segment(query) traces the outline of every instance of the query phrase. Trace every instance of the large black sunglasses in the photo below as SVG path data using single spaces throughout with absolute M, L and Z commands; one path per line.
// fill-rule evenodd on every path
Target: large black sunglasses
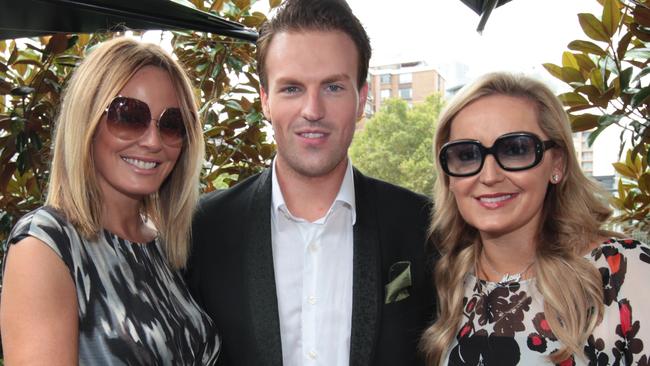
M 180 108 L 168 108 L 163 111 L 158 119 L 153 119 L 148 104 L 138 99 L 121 96 L 116 96 L 105 110 L 107 116 L 106 120 L 108 129 L 114 136 L 127 140 L 133 140 L 138 138 L 143 135 L 148 128 L 151 121 L 154 120 L 158 128 L 161 140 L 164 144 L 172 146 L 178 146 L 182 145 L 186 132 Z
M 537 135 L 527 132 L 513 132 L 498 137 L 489 149 L 476 140 L 457 140 L 446 143 L 441 149 L 439 155 L 439 161 L 443 170 L 447 175 L 457 177 L 465 177 L 474 175 L 481 171 L 487 155 L 492 154 L 500 167 L 507 171 L 519 171 L 529 169 L 539 164 L 542 160 L 545 151 L 556 146 L 555 141 L 542 141 Z

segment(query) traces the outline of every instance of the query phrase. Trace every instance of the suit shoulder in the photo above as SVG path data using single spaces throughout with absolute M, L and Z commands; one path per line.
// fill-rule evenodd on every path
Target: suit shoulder
M 264 172 L 249 177 L 233 186 L 226 189 L 222 189 L 203 194 L 200 198 L 198 205 L 196 214 L 199 215 L 212 212 L 217 209 L 219 210 L 226 209 L 232 205 L 237 205 L 242 200 L 251 195 L 255 191 L 263 177 Z

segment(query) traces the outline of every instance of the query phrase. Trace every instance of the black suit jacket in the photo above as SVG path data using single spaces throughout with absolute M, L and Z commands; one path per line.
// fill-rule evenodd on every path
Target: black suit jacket
M 396 186 L 366 177 L 355 169 L 356 221 L 353 230 L 353 301 L 350 358 L 350 365 L 360 366 L 379 365 L 419 365 L 423 363 L 417 352 L 417 343 L 422 330 L 430 324 L 435 300 L 432 288 L 429 261 L 432 257 L 425 249 L 425 241 L 431 207 L 430 201 L 425 197 Z M 195 298 L 213 319 L 223 340 L 220 365 L 282 365 L 281 343 L 271 240 L 271 170 L 267 169 L 229 189 L 210 193 L 203 197 L 196 214 L 193 227 L 193 246 L 186 274 L 187 281 Z M 385 304 L 385 286 L 389 282 L 389 268 L 398 261 L 409 261 L 411 265 L 412 285 L 409 290 L 410 296 L 400 301 Z

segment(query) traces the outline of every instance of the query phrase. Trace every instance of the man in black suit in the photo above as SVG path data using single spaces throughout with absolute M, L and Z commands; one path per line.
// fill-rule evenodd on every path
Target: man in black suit
M 429 263 L 431 256 L 424 251 L 431 204 L 428 199 L 407 190 L 365 176 L 351 166 L 347 154 L 358 119 L 363 115 L 368 89 L 366 79 L 371 50 L 367 34 L 344 0 L 287 0 L 274 18 L 261 28 L 257 54 L 264 114 L 273 126 L 278 151 L 271 168 L 229 189 L 205 195 L 198 209 L 193 228 L 193 252 L 188 264 L 187 279 L 194 296 L 213 319 L 223 338 L 221 363 L 229 365 L 420 365 L 423 361 L 416 350 L 419 336 L 431 320 L 434 307 L 434 295 L 431 284 Z

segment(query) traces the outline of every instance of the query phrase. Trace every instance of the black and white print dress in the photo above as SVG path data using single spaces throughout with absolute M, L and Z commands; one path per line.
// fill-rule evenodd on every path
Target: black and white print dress
M 180 274 L 168 265 L 157 240 L 144 244 L 135 243 L 122 239 L 107 231 L 103 231 L 95 240 L 87 240 L 81 237 L 74 227 L 57 211 L 49 207 L 41 207 L 20 219 L 10 234 L 6 246 L 10 246 L 28 236 L 36 237 L 50 247 L 63 261 L 69 270 L 76 288 L 79 320 L 79 365 L 214 365 L 219 353 L 220 341 L 212 322 L 192 298 Z

